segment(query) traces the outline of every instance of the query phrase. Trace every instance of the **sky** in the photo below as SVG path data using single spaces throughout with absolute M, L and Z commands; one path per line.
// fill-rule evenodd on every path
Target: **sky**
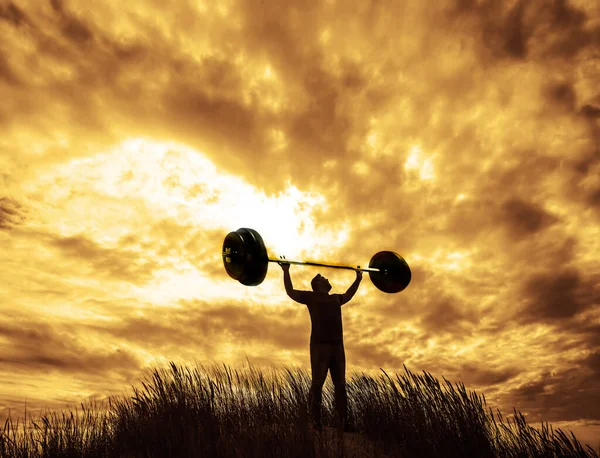
M 600 442 L 600 23 L 600 4 L 592 0 L 473 0 L 407 1 L 263 0 L 104 2 L 0 0 L 0 397 L 0 416 L 42 406 L 59 409 L 94 395 L 98 398 L 124 391 L 158 361 L 269 365 L 309 366 L 310 321 L 307 309 L 286 297 L 280 268 L 272 263 L 262 285 L 247 288 L 226 275 L 220 255 L 225 234 L 246 226 L 260 232 L 271 256 L 366 266 L 376 251 L 392 250 L 404 257 L 413 271 L 411 285 L 399 294 L 386 294 L 374 288 L 366 274 L 355 298 L 342 309 L 348 373 L 426 371 L 485 394 L 488 404 L 508 414 L 516 407 L 533 424 L 541 421 L 570 430 L 597 449 Z M 319 272 L 331 279 L 333 293 L 343 293 L 356 277 L 352 271 L 291 266 L 294 287 L 310 290 L 310 279 Z

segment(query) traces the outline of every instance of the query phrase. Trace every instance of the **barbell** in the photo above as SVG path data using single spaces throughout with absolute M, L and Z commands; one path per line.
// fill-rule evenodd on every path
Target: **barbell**
M 324 267 L 368 272 L 372 282 L 379 290 L 388 293 L 397 293 L 405 289 L 411 281 L 411 271 L 404 258 L 392 251 L 380 251 L 371 258 L 368 268 L 364 268 L 305 261 L 290 261 L 283 259 L 269 259 L 263 239 L 257 231 L 247 228 L 241 228 L 236 231 L 228 233 L 224 240 L 222 252 L 223 261 L 226 272 L 232 278 L 247 286 L 256 286 L 262 283 L 266 276 L 268 269 L 268 263 L 272 262 Z

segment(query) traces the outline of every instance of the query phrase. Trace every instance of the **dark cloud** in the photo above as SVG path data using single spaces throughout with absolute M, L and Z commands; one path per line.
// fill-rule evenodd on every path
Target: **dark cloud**
M 588 193 L 587 198 L 588 203 L 592 206 L 595 207 L 600 208 L 600 187 L 597 188 L 599 189 L 596 189 Z
M 582 115 L 592 119 L 596 119 L 600 118 L 600 107 L 592 105 L 593 104 L 587 104 L 583 106 L 582 105 L 581 112 Z
M 512 364 L 501 366 L 496 362 L 488 359 L 456 363 L 458 362 L 454 358 L 440 355 L 429 355 L 424 352 L 418 358 L 412 358 L 409 365 L 413 371 L 418 371 L 423 370 L 430 373 L 440 380 L 444 377 L 454 383 L 462 383 L 469 389 L 476 389 L 479 393 L 483 393 L 488 397 L 499 390 L 511 385 L 511 381 L 520 374 L 521 369 Z M 438 338 L 438 344 L 440 347 L 445 344 L 456 343 L 455 339 L 450 339 L 446 340 Z
M 92 31 L 86 24 L 79 20 L 75 18 L 67 18 L 62 28 L 62 31 L 65 37 L 79 45 L 83 45 L 91 40 L 94 36 Z
M 8 22 L 16 26 L 18 26 L 25 22 L 27 18 L 26 14 L 18 7 L 12 2 L 7 2 L 9 3 L 0 6 L 0 19 Z
M 553 353 L 560 354 L 577 349 L 578 353 L 586 355 L 565 364 L 557 365 L 548 372 L 542 373 L 537 377 L 512 388 L 504 395 L 503 402 L 512 404 L 519 410 L 529 412 L 528 421 L 551 421 L 600 420 L 600 387 L 597 382 L 600 372 L 599 359 L 597 349 L 600 344 L 600 326 L 588 320 L 571 318 L 553 326 L 552 331 L 555 338 L 554 342 L 548 344 Z
M 519 371 L 515 367 L 503 368 L 499 368 L 493 367 L 493 362 L 483 362 L 479 364 L 471 363 L 465 363 L 460 366 L 460 371 L 457 375 L 457 379 L 466 385 L 474 385 L 487 387 L 491 385 L 500 384 L 505 384 L 518 375 Z
M 560 106 L 569 111 L 574 111 L 577 106 L 577 98 L 576 93 L 572 85 L 566 82 L 550 84 L 546 89 L 546 94 L 548 99 L 552 102 Z
M 470 335 L 477 321 L 476 315 L 472 312 L 468 313 L 466 310 L 466 305 L 460 306 L 458 299 L 446 296 L 437 297 L 428 303 L 424 304 L 425 314 L 420 322 L 424 332 L 433 333 L 438 335 L 442 333 L 449 333 L 458 336 L 463 336 Z
M 352 125 L 351 121 L 341 110 L 341 102 L 343 86 L 340 81 L 323 68 L 320 56 L 316 56 L 312 66 L 307 69 L 302 82 L 309 101 L 305 109 L 294 115 L 291 120 L 288 131 L 296 146 L 308 156 L 318 160 L 317 164 L 320 165 L 322 154 L 328 152 L 334 156 L 345 156 L 346 144 Z
M 528 402 L 535 402 L 544 392 L 546 385 L 546 381 L 542 379 L 543 380 L 539 380 L 522 384 L 511 390 L 511 395 L 518 399 L 522 407 L 523 401 Z M 549 377 L 551 375 L 546 373 L 545 377 Z
M 590 354 L 585 358 L 581 362 L 583 366 L 589 368 L 595 374 L 600 378 L 600 352 L 596 351 Z
M 267 307 L 241 305 L 211 304 L 199 301 L 183 301 L 183 309 L 171 310 L 167 315 L 123 316 L 120 321 L 107 325 L 90 325 L 95 330 L 129 342 L 134 342 L 157 351 L 168 348 L 193 346 L 197 349 L 202 349 L 203 354 L 210 355 L 223 342 L 237 345 L 241 348 L 249 347 L 253 344 L 269 344 L 278 349 L 294 350 L 304 348 L 308 341 L 304 320 L 309 320 L 308 311 L 304 318 L 299 311 L 290 316 L 289 312 L 274 312 Z
M 517 312 L 516 320 L 523 323 L 542 322 L 550 323 L 558 322 L 570 319 L 578 314 L 597 306 L 600 302 L 600 293 L 598 279 L 591 276 L 583 276 L 581 272 L 573 268 L 559 266 L 543 274 L 536 274 L 525 280 L 521 290 L 526 305 L 524 309 Z
M 473 179 L 478 181 L 477 187 L 478 193 L 458 201 L 452 196 L 442 196 L 428 209 L 430 214 L 445 214 L 443 226 L 436 229 L 447 237 L 451 236 L 454 242 L 464 246 L 470 246 L 482 242 L 487 243 L 499 234 L 499 230 L 503 228 L 508 236 L 507 243 L 527 238 L 539 233 L 560 222 L 559 218 L 544 208 L 544 201 L 532 202 L 521 196 L 537 195 L 544 185 L 544 180 L 556 175 L 559 168 L 559 162 L 556 158 L 544 156 L 531 151 L 522 151 L 520 159 L 509 165 L 497 163 L 485 175 L 475 175 Z M 413 216 L 412 224 L 416 223 Z
M 91 329 L 103 333 L 130 343 L 136 343 L 155 352 L 160 352 L 170 348 L 192 345 L 210 354 L 219 341 L 219 329 L 212 327 L 209 322 L 199 327 L 193 327 L 182 317 L 167 320 L 159 317 L 137 316 L 130 316 L 108 326 L 90 325 Z
M 388 346 L 381 344 L 362 341 L 352 342 L 352 339 L 344 338 L 347 342 L 345 344 L 347 359 L 351 355 L 353 365 L 372 368 L 379 367 L 392 368 L 392 370 L 400 369 L 407 358 L 407 352 L 403 355 L 396 355 L 391 352 Z
M 447 234 L 450 234 L 458 240 L 464 243 L 474 244 L 482 237 L 486 236 L 489 230 L 496 226 L 493 209 L 498 208 L 498 201 L 485 193 L 481 197 L 477 197 L 468 199 L 452 204 L 448 208 L 448 215 L 444 229 Z
M 503 202 L 501 209 L 502 215 L 506 225 L 516 238 L 521 238 L 529 236 L 543 230 L 552 224 L 558 221 L 558 218 L 536 205 L 517 198 L 513 198 Z
M 0 48 L 0 79 L 11 86 L 15 86 L 21 83 L 13 71 L 10 66 L 7 58 L 4 52 Z M 0 117 L 0 124 L 4 124 L 4 120 Z
M 277 70 L 283 74 L 292 84 L 301 82 L 312 69 L 318 68 L 318 64 L 315 60 L 319 54 L 314 52 L 318 47 L 317 43 L 319 31 L 317 27 L 308 28 L 303 26 L 311 23 L 316 26 L 323 22 L 324 5 L 316 1 L 304 4 L 297 1 L 285 2 L 254 0 L 242 3 L 240 6 L 243 10 L 244 29 L 246 38 L 243 45 L 247 50 L 260 49 L 265 51 Z M 313 88 L 317 90 L 319 81 L 314 79 L 306 83 L 313 83 Z
M 600 202 L 599 198 L 600 190 L 600 186 L 595 179 L 600 168 L 600 143 L 596 143 L 595 145 L 591 146 L 578 158 L 565 161 L 565 173 L 563 190 L 565 194 L 570 200 L 572 204 L 578 205 L 585 209 L 594 208 L 600 221 Z M 600 140 L 600 129 L 596 134 Z
M 583 49 L 595 43 L 599 39 L 600 27 L 591 28 L 587 27 L 588 16 L 586 12 L 574 6 L 567 0 L 530 1 L 520 0 L 510 7 L 506 2 L 491 0 L 477 2 L 458 0 L 455 4 L 454 13 L 449 17 L 468 17 L 476 22 L 485 50 L 496 57 L 507 57 L 521 59 L 542 59 L 552 57 L 572 58 Z
M 112 373 L 119 372 L 133 373 L 141 368 L 139 361 L 128 351 L 121 348 L 107 349 L 103 351 L 93 350 L 83 344 L 79 337 L 75 326 L 71 324 L 51 324 L 39 318 L 35 323 L 25 324 L 19 321 L 5 320 L 0 324 L 0 336 L 8 340 L 8 344 L 0 346 L 0 362 L 5 369 L 14 372 L 40 373 L 55 372 L 60 372 L 72 374 L 82 374 L 101 375 L 107 377 Z
M 184 125 L 194 129 L 199 136 L 205 134 L 216 144 L 227 144 L 229 148 L 234 148 L 256 154 L 257 162 L 256 166 L 260 167 L 263 163 L 257 153 L 260 149 L 263 129 L 260 123 L 260 118 L 251 107 L 244 107 L 237 98 L 228 97 L 224 94 L 211 95 L 209 91 L 210 83 L 205 85 L 196 80 L 187 85 L 175 85 L 164 95 L 164 108 L 178 117 Z M 212 78 L 208 69 L 208 79 Z
M 517 148 L 511 152 L 510 156 L 519 159 L 505 164 L 499 162 L 494 164 L 494 168 L 481 177 L 482 182 L 477 186 L 482 195 L 492 199 L 499 203 L 503 203 L 503 197 L 526 196 L 533 193 L 537 194 L 546 179 L 556 174 L 559 167 L 559 159 L 545 155 L 544 151 L 521 150 Z M 497 211 L 497 207 L 493 206 L 490 210 Z M 499 216 L 504 216 L 502 211 Z
M 63 12 L 63 0 L 50 0 L 50 3 L 54 11 L 61 13 Z
M 546 56 L 555 55 L 561 55 L 565 57 L 570 57 L 574 55 L 584 48 L 598 42 L 600 29 L 598 26 L 591 28 L 586 27 L 589 18 L 584 11 L 572 6 L 568 0 L 554 0 L 549 2 L 540 2 L 540 9 L 534 11 L 534 18 L 543 19 L 536 24 L 538 37 L 548 39 L 548 45 L 546 53 Z M 542 31 L 543 27 L 549 25 L 552 32 L 555 32 L 554 40 L 549 40 L 550 37 L 544 37 Z
M 527 47 L 528 33 L 525 29 L 524 18 L 524 2 L 517 2 L 512 9 L 507 12 L 503 22 L 495 24 L 497 27 L 484 27 L 483 32 L 484 42 L 491 48 L 502 54 L 508 54 L 509 56 L 522 59 L 526 57 L 528 51 Z
M 575 362 L 567 368 L 557 368 L 550 373 L 543 373 L 535 380 L 510 389 L 505 398 L 519 410 L 528 412 L 527 422 L 548 422 L 586 420 L 600 420 L 600 387 L 597 382 L 599 373 L 593 373 L 584 365 L 590 360 L 586 358 Z
M 25 218 L 23 213 L 24 213 L 22 206 L 16 201 L 10 198 L 6 197 L 0 197 L 0 230 L 5 229 L 3 230 L 9 229 L 23 222 Z
M 585 351 L 593 353 L 600 347 L 600 325 L 591 321 L 583 316 L 563 323 L 557 324 L 556 335 L 560 335 L 561 332 L 565 332 L 570 336 L 572 343 L 565 342 L 561 342 L 557 349 L 558 353 L 564 349 L 575 348 L 579 348 Z M 595 304 L 591 310 L 596 310 L 599 304 Z
M 61 251 L 64 256 L 84 265 L 87 263 L 93 270 L 93 275 L 102 275 L 123 281 L 144 282 L 150 278 L 154 270 L 158 267 L 153 259 L 142 257 L 139 253 L 102 247 L 97 243 L 83 235 L 75 235 L 73 236 L 61 237 L 57 236 L 50 240 L 50 244 Z

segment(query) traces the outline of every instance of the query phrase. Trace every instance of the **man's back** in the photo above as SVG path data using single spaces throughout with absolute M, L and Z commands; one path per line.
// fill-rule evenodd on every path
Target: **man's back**
M 321 292 L 303 291 L 299 291 L 297 301 L 307 305 L 311 320 L 311 334 L 310 343 L 342 343 L 343 339 L 343 332 L 341 308 L 342 304 L 342 295 L 338 294 L 330 294 Z

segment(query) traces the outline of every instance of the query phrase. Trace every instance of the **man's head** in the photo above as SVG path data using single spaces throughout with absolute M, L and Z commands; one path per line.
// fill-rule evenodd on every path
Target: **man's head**
M 313 291 L 317 292 L 321 292 L 328 293 L 331 289 L 331 284 L 330 284 L 328 279 L 318 274 L 312 279 L 311 284 Z

